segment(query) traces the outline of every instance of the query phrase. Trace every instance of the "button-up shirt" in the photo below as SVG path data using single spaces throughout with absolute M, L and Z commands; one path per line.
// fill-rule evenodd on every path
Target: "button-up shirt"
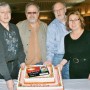
M 47 36 L 47 60 L 52 60 L 55 53 L 56 54 L 64 54 L 64 39 L 65 35 L 69 33 L 66 29 L 66 28 L 65 24 L 64 24 L 58 20 L 56 19 L 54 19 L 50 24 L 48 27 Z

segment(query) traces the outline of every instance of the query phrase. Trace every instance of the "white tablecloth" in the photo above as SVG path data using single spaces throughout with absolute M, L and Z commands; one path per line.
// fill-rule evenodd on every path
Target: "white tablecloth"
M 64 90 L 90 90 L 90 80 L 84 79 L 69 79 L 67 80 L 63 80 L 64 84 Z
M 84 79 L 69 79 L 67 80 L 63 80 L 64 86 L 64 90 L 90 90 L 90 80 Z M 6 84 L 4 80 L 0 79 L 0 90 L 8 90 Z M 16 88 L 17 80 L 14 80 L 15 84 L 15 90 L 16 90 Z

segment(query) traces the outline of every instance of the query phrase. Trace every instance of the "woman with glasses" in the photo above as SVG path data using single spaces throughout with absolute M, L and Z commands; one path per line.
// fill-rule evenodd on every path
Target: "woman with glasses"
M 70 69 L 69 71 L 71 80 L 72 79 L 75 79 L 86 78 L 90 79 L 90 31 L 85 30 L 84 27 L 85 25 L 84 20 L 80 13 L 77 11 L 73 11 L 69 13 L 67 17 L 67 20 L 66 25 L 69 31 L 70 29 L 71 31 L 71 33 L 65 36 L 65 40 L 64 38 L 65 44 L 65 54 L 63 59 L 61 63 L 58 65 L 62 71 L 63 66 L 69 61 L 70 61 L 70 63 L 69 69 Z

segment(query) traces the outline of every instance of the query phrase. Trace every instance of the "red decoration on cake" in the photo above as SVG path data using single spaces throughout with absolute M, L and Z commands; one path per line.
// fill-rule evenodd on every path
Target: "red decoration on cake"
M 17 90 L 63 90 L 63 86 L 61 74 L 59 68 L 54 68 L 54 66 L 50 65 L 46 66 L 42 65 L 29 65 L 31 66 L 26 66 L 24 70 L 21 70 L 20 68 L 19 74 L 17 88 Z M 28 74 L 33 73 L 37 73 L 35 72 L 39 72 L 39 74 L 37 76 L 35 74 L 32 74 L 36 76 L 34 76 L 30 75 L 27 74 L 30 73 Z M 40 74 L 43 73 L 45 74 Z

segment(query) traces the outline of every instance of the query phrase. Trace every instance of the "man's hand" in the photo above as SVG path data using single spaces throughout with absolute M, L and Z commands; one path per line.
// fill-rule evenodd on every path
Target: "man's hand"
M 62 72 L 63 66 L 62 64 L 59 64 L 55 67 L 59 67 Z
M 21 63 L 20 66 L 22 70 L 25 68 L 25 63 Z
M 6 82 L 8 89 L 9 90 L 14 90 L 14 84 L 13 80 L 10 80 L 6 81 Z
M 88 79 L 90 80 L 90 75 L 89 73 Z
M 51 60 L 46 60 L 48 61 L 44 62 L 44 65 L 52 65 L 52 64 Z

